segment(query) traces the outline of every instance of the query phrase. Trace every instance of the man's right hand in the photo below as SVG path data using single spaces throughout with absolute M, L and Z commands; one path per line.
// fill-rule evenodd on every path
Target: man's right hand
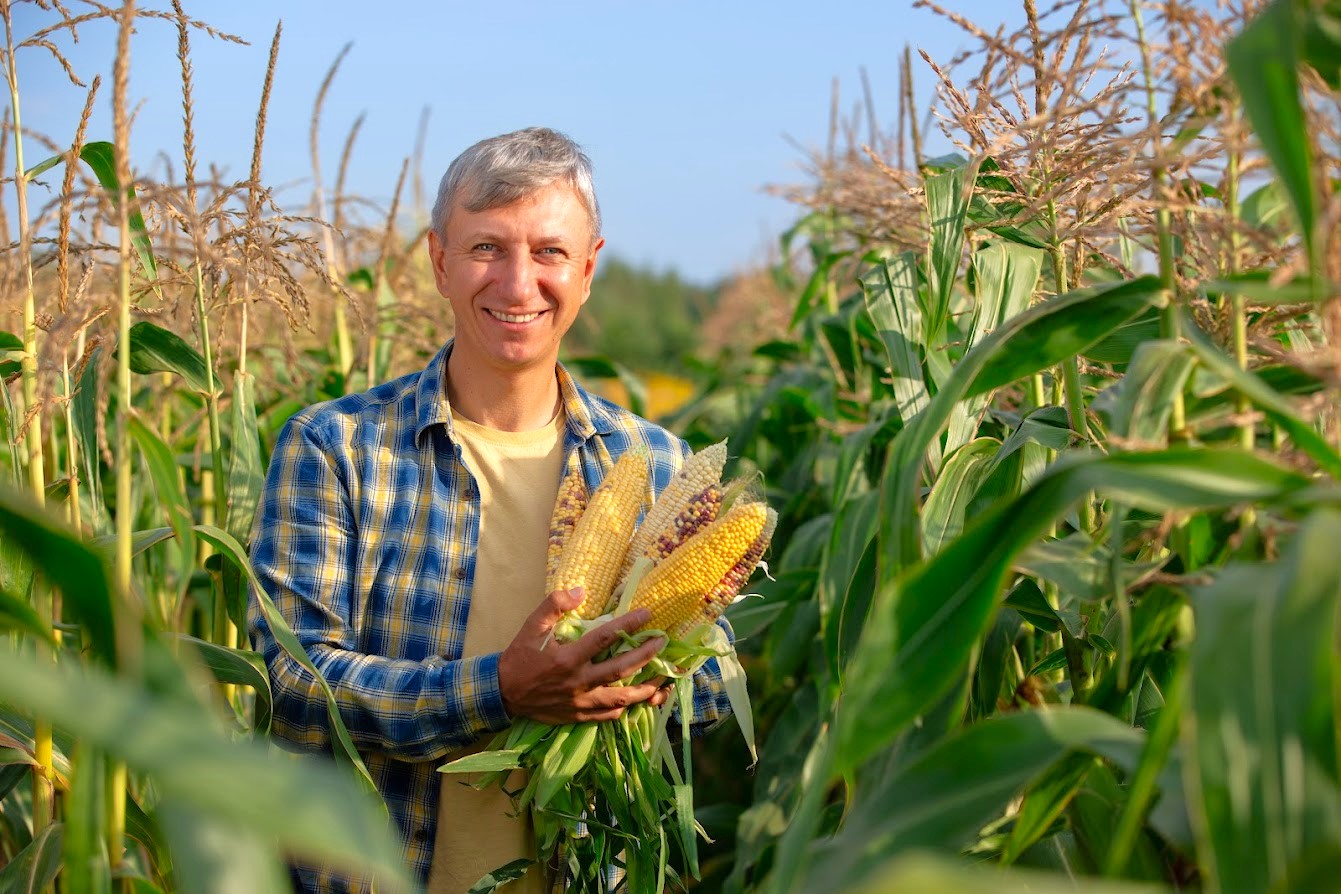
M 666 642 L 662 638 L 653 639 L 630 651 L 596 664 L 594 657 L 617 642 L 621 631 L 631 632 L 649 621 L 650 613 L 645 609 L 638 609 L 588 632 L 577 641 L 565 644 L 552 639 L 552 630 L 565 613 L 581 604 L 581 589 L 553 591 L 525 621 L 517 635 L 500 656 L 498 668 L 499 682 L 506 710 L 514 718 L 522 716 L 550 724 L 612 720 L 618 718 L 628 706 L 650 700 L 655 704 L 665 700 L 665 692 L 658 692 L 659 680 L 633 686 L 611 685 L 641 669 Z

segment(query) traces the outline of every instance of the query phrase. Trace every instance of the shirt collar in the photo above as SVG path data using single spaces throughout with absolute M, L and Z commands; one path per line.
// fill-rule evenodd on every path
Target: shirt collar
M 425 431 L 435 425 L 444 425 L 449 439 L 455 440 L 450 406 L 445 389 L 447 362 L 454 342 L 450 339 L 431 360 L 420 376 L 416 393 L 416 412 L 415 443 L 418 444 Z M 617 429 L 617 422 L 613 414 L 605 407 L 594 401 L 590 394 L 574 379 L 561 362 L 557 367 L 557 377 L 569 432 L 584 441 L 595 435 L 609 435 Z

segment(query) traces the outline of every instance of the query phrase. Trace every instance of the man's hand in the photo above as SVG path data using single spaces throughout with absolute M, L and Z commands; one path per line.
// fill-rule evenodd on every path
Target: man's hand
M 581 604 L 581 589 L 552 592 L 525 621 L 517 635 L 500 656 L 498 670 L 500 687 L 506 710 L 513 717 L 523 716 L 551 724 L 617 719 L 627 707 L 645 701 L 660 706 L 669 694 L 658 679 L 636 686 L 610 686 L 640 669 L 656 654 L 665 641 L 658 637 L 637 648 L 597 664 L 594 657 L 618 641 L 621 630 L 630 632 L 647 622 L 651 614 L 640 608 L 590 631 L 574 643 L 563 644 L 551 639 L 552 630 L 563 614 Z

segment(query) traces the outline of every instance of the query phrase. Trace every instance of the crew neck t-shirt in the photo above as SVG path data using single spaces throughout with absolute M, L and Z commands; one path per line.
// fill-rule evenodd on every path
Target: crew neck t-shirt
M 543 598 L 549 523 L 563 468 L 563 412 L 545 427 L 531 431 L 511 432 L 490 429 L 453 413 L 453 431 L 480 495 L 481 516 L 474 579 L 462 658 L 503 651 Z M 464 894 L 486 873 L 521 857 L 535 858 L 532 828 L 526 813 L 516 817 L 509 797 L 495 785 L 479 792 L 464 783 L 470 776 L 443 773 L 437 831 L 428 889 L 429 894 Z M 545 872 L 534 866 L 525 877 L 507 886 L 515 894 L 545 894 L 549 890 Z M 483 748 L 492 737 L 446 757 L 450 761 Z M 526 779 L 518 770 L 507 784 L 513 790 L 523 787 Z

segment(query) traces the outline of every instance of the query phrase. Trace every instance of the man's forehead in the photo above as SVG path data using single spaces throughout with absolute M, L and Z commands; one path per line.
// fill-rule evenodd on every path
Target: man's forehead
M 493 224 L 502 223 L 511 213 L 523 211 L 529 207 L 544 206 L 549 213 L 547 217 L 548 228 L 554 237 L 594 237 L 590 213 L 575 187 L 566 181 L 560 180 L 529 190 L 511 201 L 490 203 L 486 208 L 473 202 L 468 190 L 462 190 L 449 210 L 448 226 L 454 223 L 472 230 L 488 229 Z

